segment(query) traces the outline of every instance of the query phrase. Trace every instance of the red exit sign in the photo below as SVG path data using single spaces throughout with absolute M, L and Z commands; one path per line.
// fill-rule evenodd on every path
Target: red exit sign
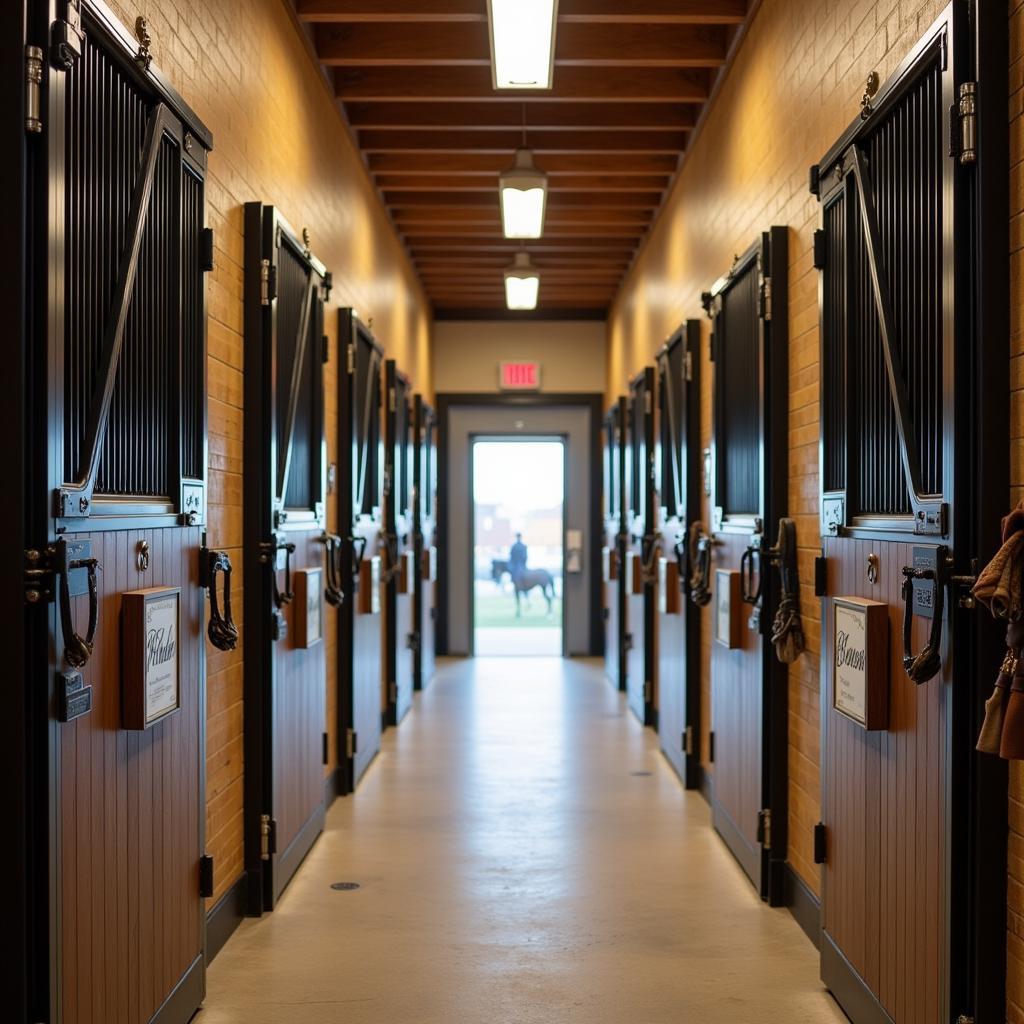
M 538 390 L 540 386 L 540 364 L 536 362 L 501 362 L 499 369 L 500 388 L 507 390 Z

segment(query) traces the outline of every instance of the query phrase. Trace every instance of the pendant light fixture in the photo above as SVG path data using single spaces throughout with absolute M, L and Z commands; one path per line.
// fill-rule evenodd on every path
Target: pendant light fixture
M 529 254 L 525 252 L 518 252 L 513 264 L 505 270 L 506 305 L 509 310 L 536 310 L 538 301 L 540 278 L 539 272 L 532 264 Z
M 527 89 L 546 90 L 552 87 L 558 0 L 488 0 L 488 15 L 493 85 L 495 89 Z
M 522 147 L 516 150 L 514 164 L 499 176 L 499 191 L 503 231 L 506 238 L 519 239 L 539 239 L 543 233 L 548 184 L 547 175 L 534 164 L 533 155 L 530 149 L 526 148 L 526 107 L 523 103 Z

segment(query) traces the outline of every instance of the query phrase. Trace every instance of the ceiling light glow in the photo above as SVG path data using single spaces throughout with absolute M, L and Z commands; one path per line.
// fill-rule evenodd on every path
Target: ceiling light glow
M 521 148 L 516 153 L 515 165 L 500 176 L 499 185 L 503 231 L 506 238 L 529 239 L 540 238 L 543 233 L 548 184 L 546 175 L 534 165 L 531 151 Z
M 492 78 L 495 89 L 550 89 L 552 85 L 558 0 L 488 0 L 488 15 L 491 49 Z
M 505 271 L 506 306 L 510 310 L 535 310 L 538 304 L 540 277 L 539 273 L 533 266 L 527 253 L 517 253 L 514 264 Z

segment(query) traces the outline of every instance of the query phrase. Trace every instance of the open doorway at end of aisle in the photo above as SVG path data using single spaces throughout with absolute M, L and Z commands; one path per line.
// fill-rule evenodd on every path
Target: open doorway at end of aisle
M 565 503 L 566 441 L 560 436 L 532 437 L 514 436 L 473 436 L 472 442 L 471 485 L 472 516 L 472 588 L 473 653 L 478 656 L 560 656 L 564 654 L 563 602 L 566 537 Z

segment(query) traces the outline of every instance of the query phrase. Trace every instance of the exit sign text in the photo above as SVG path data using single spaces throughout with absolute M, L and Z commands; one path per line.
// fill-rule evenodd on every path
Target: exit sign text
M 536 362 L 501 362 L 499 369 L 499 385 L 501 389 L 510 390 L 537 390 L 540 386 L 540 364 Z

